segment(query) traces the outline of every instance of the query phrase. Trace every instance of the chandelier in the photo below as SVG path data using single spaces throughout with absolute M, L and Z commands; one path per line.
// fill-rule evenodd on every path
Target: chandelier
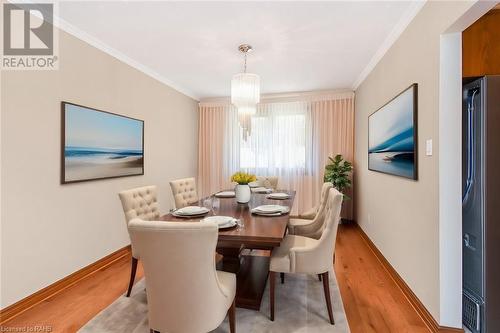
M 237 108 L 238 114 L 238 118 L 240 125 L 243 130 L 243 138 L 246 140 L 251 131 L 251 118 L 256 112 L 257 105 L 260 101 L 260 76 L 246 72 L 247 66 L 247 53 L 253 50 L 249 44 L 243 44 L 238 47 L 238 50 L 244 54 L 244 72 L 233 75 L 231 82 L 231 103 Z

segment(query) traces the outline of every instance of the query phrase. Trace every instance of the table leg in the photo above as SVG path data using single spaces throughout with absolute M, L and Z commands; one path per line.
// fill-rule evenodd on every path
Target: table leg
M 253 255 L 240 255 L 240 252 L 230 248 L 216 250 L 224 256 L 217 268 L 221 270 L 235 273 L 237 277 L 236 306 L 241 308 L 245 308 L 259 311 L 266 285 L 269 271 L 269 256 Z

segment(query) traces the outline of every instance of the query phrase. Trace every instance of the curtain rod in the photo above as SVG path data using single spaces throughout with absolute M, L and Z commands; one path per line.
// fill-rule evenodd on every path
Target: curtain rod
M 354 98 L 354 91 L 347 89 L 340 89 L 338 90 L 315 91 L 303 92 L 279 93 L 261 95 L 261 103 L 274 103 L 285 102 L 308 101 L 312 101 L 333 100 Z M 208 98 L 202 99 L 199 103 L 200 106 L 220 105 L 226 105 L 231 104 L 230 97 L 219 97 L 217 98 Z

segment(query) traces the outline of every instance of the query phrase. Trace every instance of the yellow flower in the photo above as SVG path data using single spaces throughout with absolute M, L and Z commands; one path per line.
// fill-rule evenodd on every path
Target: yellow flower
M 256 180 L 256 176 L 252 174 L 241 172 L 236 172 L 236 173 L 232 175 L 231 180 L 232 181 L 237 183 L 241 185 L 247 184 Z

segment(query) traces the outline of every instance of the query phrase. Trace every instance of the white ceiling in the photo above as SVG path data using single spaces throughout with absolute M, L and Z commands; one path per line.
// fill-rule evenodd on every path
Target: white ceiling
M 230 76 L 242 70 L 243 58 L 236 48 L 240 43 L 250 43 L 255 51 L 248 57 L 248 71 L 261 75 L 261 93 L 271 93 L 352 88 L 362 79 L 418 11 L 419 3 L 404 1 L 337 2 L 172 2 L 79 1 L 59 3 L 60 27 L 93 44 L 196 99 L 230 95 Z

